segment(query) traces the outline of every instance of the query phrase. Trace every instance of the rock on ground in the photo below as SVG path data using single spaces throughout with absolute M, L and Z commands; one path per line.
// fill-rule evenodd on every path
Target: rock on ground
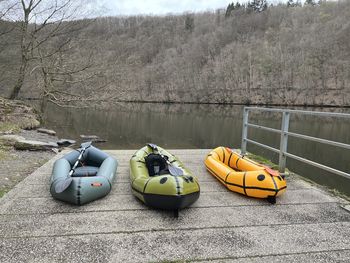
M 19 136 L 21 136 L 25 138 L 26 140 L 30 140 L 46 142 L 50 142 L 55 143 L 58 141 L 58 137 L 49 135 L 44 133 L 39 133 L 35 130 L 22 130 L 19 134 Z
M 96 135 L 80 135 L 81 138 L 85 141 L 91 141 L 96 143 L 103 142 L 107 142 L 107 140 L 106 139 L 102 139 Z
M 44 128 L 39 128 L 38 127 L 37 132 L 47 134 L 53 136 L 57 135 L 55 134 L 57 133 L 53 130 L 48 129 Z
M 57 143 L 59 146 L 63 146 L 64 147 L 72 145 L 76 143 L 76 142 L 75 140 L 65 139 L 61 139 L 57 141 Z
M 25 140 L 25 138 L 21 136 L 17 135 L 13 135 L 9 134 L 10 135 L 0 135 L 0 142 L 7 146 L 13 146 L 16 142 Z
M 29 140 L 22 140 L 20 141 L 16 141 L 14 145 L 15 149 L 18 150 L 40 151 L 49 150 L 53 148 L 58 148 L 58 147 L 57 143 L 49 142 L 48 143 L 39 141 Z

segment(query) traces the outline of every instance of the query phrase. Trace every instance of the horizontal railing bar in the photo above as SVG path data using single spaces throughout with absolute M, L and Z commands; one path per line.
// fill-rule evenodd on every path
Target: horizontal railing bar
M 345 118 L 350 118 L 350 114 L 344 113 L 320 112 L 315 111 L 293 110 L 281 109 L 273 108 L 251 107 L 245 107 L 245 110 L 250 111 L 248 110 L 255 111 L 253 110 L 272 112 L 287 113 L 291 113 L 318 116 L 338 117 Z M 286 150 L 282 150 L 284 156 L 291 158 L 296 160 L 327 171 L 344 177 L 350 179 L 350 174 L 336 169 L 307 159 L 287 152 Z M 286 132 L 283 134 L 293 137 L 321 143 L 343 148 L 350 149 L 350 144 L 343 143 L 302 134 L 291 132 Z M 276 129 L 256 124 L 248 123 L 248 120 L 245 125 L 249 127 L 268 131 L 281 134 L 283 131 Z M 281 149 L 276 149 L 270 146 L 255 141 L 247 138 L 243 140 L 269 150 L 276 153 L 280 153 Z
M 290 132 L 286 132 L 287 135 L 291 136 L 308 140 L 322 143 L 330 145 L 335 146 L 341 147 L 346 149 L 350 149 L 350 145 L 348 144 L 338 142 L 324 139 L 310 136 L 296 133 Z
M 308 115 L 324 116 L 337 117 L 346 118 L 350 118 L 350 114 L 344 113 L 323 112 L 313 111 L 296 110 L 282 109 L 272 108 L 254 107 L 246 107 L 244 108 L 253 111 L 258 110 L 262 111 L 275 112 L 283 112 L 296 113 Z
M 290 153 L 284 153 L 286 156 L 299 161 L 306 163 L 315 167 L 320 168 L 327 171 L 337 174 L 346 178 L 350 179 L 350 174 L 344 172 L 327 166 L 325 165 L 320 164 L 312 161 Z
M 260 143 L 250 139 L 244 139 L 248 142 L 259 146 L 270 150 L 274 152 L 279 153 L 279 149 L 276 149 L 270 146 Z
M 350 179 L 350 174 L 344 172 L 327 166 L 325 165 L 320 164 L 299 156 L 291 154 L 292 153 L 284 153 L 284 155 L 291 158 L 308 164 L 333 173 L 337 174 L 346 178 Z M 279 153 L 279 150 L 272 147 L 255 141 L 250 139 L 246 139 L 247 142 L 254 144 L 261 147 L 265 148 L 274 152 Z
M 350 145 L 348 144 L 343 143 L 329 140 L 315 137 L 310 136 L 296 133 L 290 132 L 286 132 L 287 135 L 292 136 L 297 138 L 301 138 L 307 140 L 318 142 L 334 146 L 341 147 L 346 149 L 350 149 Z M 259 125 L 254 124 L 250 123 L 247 123 L 247 126 L 258 129 L 260 129 L 277 133 L 281 134 L 281 130 L 276 129 Z
M 270 131 L 277 133 L 279 133 L 280 135 L 281 131 L 282 130 L 279 130 L 272 128 L 264 126 L 254 124 L 250 123 L 247 123 L 247 126 L 254 128 L 265 130 Z

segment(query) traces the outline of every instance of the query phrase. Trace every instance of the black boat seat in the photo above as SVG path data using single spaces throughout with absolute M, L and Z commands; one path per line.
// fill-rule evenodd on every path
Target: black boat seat
M 151 153 L 145 159 L 146 166 L 148 170 L 149 174 L 149 176 L 156 176 L 166 174 L 169 174 L 168 165 L 166 161 L 161 155 L 157 154 Z
M 73 172 L 72 177 L 85 177 L 96 176 L 97 172 L 98 172 L 99 168 L 94 166 L 83 166 L 75 169 L 74 174 Z

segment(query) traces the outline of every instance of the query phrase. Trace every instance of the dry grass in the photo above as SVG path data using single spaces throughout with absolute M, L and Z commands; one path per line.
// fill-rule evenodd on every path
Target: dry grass
M 5 99 L 0 97 L 0 133 L 14 133 L 19 132 L 20 129 L 32 129 L 38 127 L 40 124 L 38 115 L 33 108 L 29 106 L 24 104 L 20 101 L 14 101 Z
M 11 134 L 16 133 L 20 131 L 20 128 L 18 124 L 17 123 L 5 122 L 0 122 L 0 133 L 9 133 Z

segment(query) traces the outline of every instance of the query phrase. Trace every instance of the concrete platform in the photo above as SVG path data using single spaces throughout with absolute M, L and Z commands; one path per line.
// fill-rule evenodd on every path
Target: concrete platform
M 202 160 L 210 150 L 172 150 L 198 177 L 201 185 L 201 197 L 192 207 L 180 211 L 180 217 L 176 220 L 170 212 L 149 209 L 132 196 L 130 189 L 128 162 L 134 150 L 108 151 L 119 160 L 117 180 L 112 191 L 107 197 L 81 207 L 69 205 L 52 199 L 48 191 L 48 184 L 53 162 L 62 155 L 58 155 L 25 179 L 0 200 L 0 262 L 167 262 L 172 261 L 209 262 L 350 262 L 350 212 L 343 208 L 350 207 L 347 201 L 334 196 L 302 180 L 297 175 L 287 178 L 288 188 L 286 194 L 279 198 L 276 205 L 271 205 L 264 200 L 252 199 L 230 192 L 206 171 Z

